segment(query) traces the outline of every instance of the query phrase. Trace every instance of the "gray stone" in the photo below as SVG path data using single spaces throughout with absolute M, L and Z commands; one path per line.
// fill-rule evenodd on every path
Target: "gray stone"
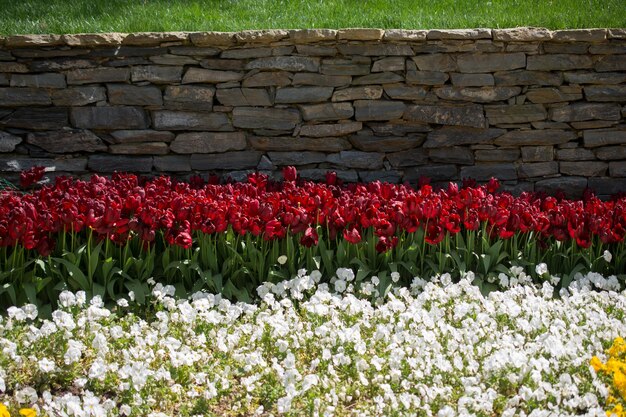
M 626 71 L 626 57 L 625 53 L 620 55 L 608 55 L 601 58 L 596 62 L 594 67 L 596 71 L 600 72 L 621 71 Z
M 152 56 L 148 59 L 153 63 L 159 65 L 181 66 L 186 65 L 197 65 L 199 61 L 189 56 L 182 56 L 167 54 L 163 55 Z
M 4 153 L 9 152 L 14 152 L 15 146 L 21 143 L 22 139 L 19 137 L 3 131 L 0 131 L 0 152 Z
M 590 44 L 586 42 L 556 43 L 557 42 L 544 42 L 543 45 L 544 52 L 547 54 L 587 54 Z
M 521 93 L 521 87 L 468 87 L 442 86 L 444 87 L 435 88 L 434 91 L 439 98 L 447 100 L 466 101 L 481 103 L 506 100 Z
M 109 102 L 110 104 L 119 105 L 134 105 L 157 106 L 161 106 L 163 102 L 161 91 L 159 88 L 152 86 L 139 87 L 125 84 L 108 84 L 107 86 Z
M 257 165 L 256 169 L 260 171 L 265 170 L 272 171 L 276 170 L 276 166 L 271 162 L 267 156 L 263 155 L 258 165 Z
M 324 169 L 319 169 L 315 168 L 313 169 L 302 169 L 298 170 L 299 175 L 304 178 L 314 181 L 325 181 L 325 177 L 328 170 Z M 337 174 L 337 178 L 341 179 L 343 181 L 351 183 L 355 183 L 359 181 L 356 171 L 352 170 L 332 170 Z
M 485 112 L 490 125 L 498 124 L 517 123 L 524 123 L 534 121 L 545 120 L 547 116 L 547 112 L 543 106 L 538 104 L 532 104 L 528 105 L 491 105 L 485 106 Z
M 406 78 L 406 82 L 410 84 L 433 85 L 441 85 L 445 83 L 449 78 L 448 74 L 444 72 L 430 71 L 407 71 Z
M 294 152 L 277 152 L 269 151 L 268 156 L 274 165 L 281 166 L 315 164 L 327 161 L 326 160 L 326 154 L 321 152 L 306 151 Z
M 409 45 L 396 44 L 390 43 L 376 43 L 378 44 L 369 43 L 357 44 L 349 43 L 347 44 L 339 44 L 338 49 L 341 55 L 347 56 L 351 55 L 368 56 L 413 56 L 413 51 Z
M 85 59 L 61 58 L 57 59 L 32 61 L 29 65 L 31 71 L 36 72 L 58 71 L 75 69 L 80 68 L 93 68 L 97 65 L 93 61 Z M 23 71 L 11 71 L 3 70 L 3 63 L 0 62 L 0 72 L 21 72 L 25 73 L 30 71 L 27 70 Z M 23 63 L 18 65 L 24 65 Z
M 320 59 L 311 57 L 289 56 L 277 56 L 275 57 L 267 57 L 255 59 L 246 65 L 246 69 L 275 70 L 279 70 L 299 72 L 318 72 L 320 68 Z
M 473 74 L 451 73 L 450 75 L 452 84 L 456 86 L 467 87 L 472 87 L 493 86 L 495 82 L 494 81 L 494 76 L 491 74 Z
M 229 152 L 218 154 L 192 154 L 190 160 L 192 170 L 209 170 L 232 169 L 242 169 L 255 168 L 258 164 L 262 155 L 262 152 L 246 150 L 248 151 L 241 151 Z
M 221 50 L 217 48 L 207 47 L 201 47 L 179 46 L 174 46 L 169 48 L 169 52 L 174 55 L 193 56 L 198 56 L 196 57 L 205 56 L 215 56 L 219 54 Z
M 588 148 L 609 145 L 617 145 L 626 144 L 626 130 L 588 130 L 584 132 L 583 140 L 584 138 L 584 146 Z
M 403 181 L 417 182 L 420 178 L 428 178 L 434 181 L 445 181 L 457 178 L 458 171 L 456 165 L 425 165 L 427 166 L 405 169 Z
M 622 28 L 609 28 L 607 31 L 607 38 L 610 39 L 626 39 L 626 29 Z
M 28 73 L 29 71 L 29 67 L 22 63 L 12 62 L 0 62 L 0 72 L 7 73 Z
M 11 76 L 10 85 L 13 87 L 24 87 L 47 88 L 66 88 L 67 85 L 63 74 L 53 73 L 42 73 L 40 74 L 14 74 Z
M 618 84 L 626 82 L 626 73 L 614 72 L 597 73 L 595 72 L 566 72 L 563 73 L 565 81 L 572 84 Z
M 184 133 L 177 135 L 175 140 L 170 144 L 170 150 L 176 153 L 182 154 L 201 153 L 217 153 L 238 150 L 244 150 L 246 147 L 246 135 L 242 132 L 193 132 L 191 133 Z
M 242 83 L 243 87 L 260 87 L 273 86 L 282 87 L 287 86 L 292 84 L 292 80 L 293 74 L 288 72 L 280 71 L 273 72 L 262 72 L 258 73 L 248 76 L 244 79 Z
M 547 130 L 520 130 L 510 131 L 499 137 L 495 140 L 495 144 L 501 146 L 546 146 L 562 144 L 574 140 L 578 137 L 574 131 L 570 131 L 553 129 Z
M 428 94 L 428 90 L 426 87 L 418 86 L 409 86 L 405 84 L 387 84 L 383 86 L 385 92 L 391 99 L 404 100 L 420 100 L 426 98 Z
M 613 121 L 591 120 L 593 121 L 572 122 L 568 124 L 575 129 L 581 130 L 590 129 L 597 129 L 614 127 L 619 121 Z
M 37 166 L 41 166 L 45 167 L 48 175 L 52 172 L 81 172 L 86 170 L 87 162 L 87 158 L 67 158 L 63 157 L 59 159 L 23 158 L 16 158 L 12 156 L 0 158 L 0 171 L 11 172 L 20 172 Z
M 256 48 L 228 49 L 222 52 L 220 57 L 223 59 L 248 59 L 266 57 L 272 56 L 272 47 L 258 47 Z
M 402 120 L 394 120 L 392 121 L 378 123 L 372 122 L 367 122 L 367 127 L 373 131 L 376 135 L 386 136 L 390 135 L 395 136 L 400 136 L 417 133 L 426 133 L 432 131 L 432 128 L 426 123 Z
M 243 78 L 244 74 L 240 72 L 228 71 L 221 71 L 197 68 L 191 68 L 188 69 L 183 77 L 182 82 L 183 84 L 196 83 L 221 83 L 233 81 L 239 81 Z
M 611 177 L 626 177 L 626 161 L 615 161 L 609 163 L 609 173 Z
M 400 71 L 405 71 L 405 58 L 401 57 L 387 57 L 374 61 L 373 63 L 371 71 L 374 72 Z
M 222 105 L 229 106 L 270 106 L 273 104 L 267 91 L 268 90 L 257 88 L 232 88 L 228 89 L 217 89 L 217 99 Z
M 482 73 L 500 71 L 512 70 L 526 67 L 526 54 L 521 53 L 494 53 L 484 54 L 480 53 L 474 54 L 462 54 L 458 56 L 456 61 L 459 71 L 463 73 Z
M 551 87 L 530 89 L 526 93 L 526 98 L 533 103 L 552 103 L 574 101 L 582 99 L 583 97 L 581 88 L 577 86 L 562 86 L 558 88 Z
M 238 128 L 259 129 L 284 130 L 292 130 L 301 120 L 300 114 L 297 110 L 287 109 L 265 108 L 247 107 L 238 107 L 233 110 L 233 125 Z
M 381 39 L 385 31 L 381 29 L 359 28 L 351 28 L 349 29 L 342 29 L 337 31 L 337 39 L 342 40 L 352 40 L 373 41 L 377 41 Z
M 507 131 L 503 129 L 478 129 L 469 127 L 445 126 L 440 129 L 434 130 L 428 134 L 428 140 L 424 144 L 424 148 L 437 148 L 460 145 L 466 145 L 487 144 L 492 143 L 498 137 L 504 134 Z
M 320 70 L 321 73 L 327 75 L 366 75 L 370 73 L 371 64 L 369 59 L 365 60 L 354 59 L 327 59 L 323 60 Z
M 186 172 L 191 171 L 190 155 L 166 155 L 164 156 L 155 156 L 153 161 L 155 170 L 163 172 Z
M 113 144 L 109 146 L 109 152 L 113 154 L 140 155 L 164 155 L 168 154 L 168 144 L 161 142 L 145 142 L 143 143 L 131 143 Z
M 150 65 L 151 63 L 149 60 L 143 57 L 131 57 L 129 58 L 114 58 L 101 64 L 104 67 L 112 67 L 116 68 L 123 67 L 135 66 L 144 65 Z
M 321 102 L 329 100 L 333 92 L 333 87 L 318 87 L 314 86 L 312 87 L 286 87 L 278 89 L 277 88 L 275 100 L 276 103 L 306 103 Z
M 552 108 L 550 111 L 550 119 L 554 121 L 561 122 L 583 121 L 596 119 L 603 120 L 620 120 L 620 106 L 616 104 L 575 103 L 567 106 L 556 108 Z
M 593 61 L 591 57 L 586 55 L 560 54 L 552 54 L 548 55 L 532 55 L 528 56 L 526 70 L 553 71 L 563 71 L 575 69 L 584 69 L 593 67 Z
M 131 76 L 132 82 L 148 81 L 155 84 L 179 83 L 181 80 L 183 67 L 150 65 L 149 65 L 143 66 L 134 66 L 132 69 Z
M 311 73 L 296 73 L 293 78 L 293 85 L 312 85 L 317 86 L 338 87 L 342 87 L 350 85 L 352 77 L 348 75 L 327 75 Z
M 522 162 L 546 162 L 554 160 L 554 148 L 551 146 L 521 146 Z
M 544 192 L 549 195 L 553 195 L 562 190 L 568 198 L 580 198 L 587 187 L 588 182 L 586 178 L 582 177 L 561 177 L 559 178 L 554 178 L 537 181 L 535 184 L 535 191 L 540 192 Z
M 354 109 L 351 103 L 322 103 L 324 104 L 306 105 L 299 106 L 305 121 L 315 120 L 316 121 L 328 121 L 346 119 L 351 118 L 354 114 Z
M 530 85 L 545 86 L 543 85 L 554 86 L 560 86 L 563 82 L 563 75 L 560 73 L 555 73 L 539 71 L 534 71 L 518 70 L 516 71 L 507 71 L 494 73 L 494 77 L 496 85 L 519 86 Z
M 106 99 L 106 91 L 104 87 L 97 87 L 87 86 L 85 87 L 76 87 L 50 91 L 51 93 L 52 103 L 56 106 L 82 106 L 93 103 L 105 101 Z
M 361 182 L 372 182 L 376 181 L 392 183 L 398 183 L 402 177 L 402 171 L 359 171 L 358 174 Z
M 311 56 L 335 56 L 337 53 L 337 48 L 333 46 L 311 45 L 296 45 L 296 49 L 298 54 L 302 55 Z
M 98 83 L 119 82 L 125 82 L 129 81 L 130 75 L 130 70 L 127 68 L 88 68 L 84 69 L 78 69 L 72 70 L 66 73 L 67 83 L 69 85 L 74 85 Z
M 475 127 L 481 128 L 485 126 L 485 119 L 482 107 L 478 105 L 471 105 L 456 107 L 445 105 L 414 105 L 408 106 L 403 117 L 408 120 L 445 125 L 453 125 Z
M 376 73 L 363 76 L 353 79 L 352 85 L 359 85 L 380 84 L 384 84 L 402 82 L 406 79 L 402 76 L 392 72 L 382 72 L 380 73 Z
M 152 142 L 171 142 L 175 137 L 174 133 L 165 131 L 145 130 L 121 130 L 110 132 L 110 134 L 114 143 L 129 143 Z
M 121 106 L 117 107 L 76 107 L 71 109 L 70 116 L 71 123 L 74 127 L 86 129 L 117 130 L 120 129 L 146 129 L 149 125 L 149 120 L 143 109 L 138 107 Z
M 475 28 L 477 29 L 437 29 L 429 30 L 427 34 L 427 39 L 432 40 L 437 40 L 441 39 L 445 40 L 449 39 L 454 40 L 485 39 L 492 39 L 492 34 L 491 29 Z
M 9 88 L 0 88 L 0 107 L 16 107 L 27 106 L 48 105 L 52 104 L 50 94 L 46 89 L 34 88 L 15 88 L 11 87 Z
M 578 161 L 574 162 L 560 162 L 560 173 L 567 175 L 575 175 L 589 177 L 593 177 L 604 176 L 606 173 L 609 165 L 605 162 L 595 161 Z
M 32 144 L 41 148 L 48 152 L 55 153 L 89 152 L 106 151 L 108 146 L 97 136 L 91 132 L 86 130 L 63 129 L 63 130 L 39 132 L 35 133 L 29 133 L 26 139 L 26 143 Z
M 380 86 L 363 86 L 361 87 L 353 87 L 347 88 L 340 90 L 335 91 L 332 97 L 333 102 L 347 101 L 362 100 L 376 100 L 382 98 L 383 88 Z
M 36 108 L 30 107 L 28 108 L 20 108 L 1 118 L 0 119 L 0 126 L 26 129 L 31 130 L 47 130 L 60 129 L 68 126 L 68 109 L 63 107 L 51 108 Z
M 582 148 L 572 148 L 570 149 L 557 149 L 556 154 L 558 160 L 563 161 L 573 161 L 594 160 L 596 155 L 590 150 Z
M 603 196 L 610 196 L 622 192 L 626 189 L 626 179 L 622 178 L 608 179 L 610 178 L 589 178 L 588 183 L 588 187 L 595 191 L 598 195 Z
M 234 32 L 221 32 L 210 31 L 206 32 L 193 32 L 189 34 L 189 38 L 192 43 L 196 46 L 229 46 L 235 43 Z
M 204 68 L 217 70 L 241 71 L 245 69 L 245 61 L 241 60 L 230 60 L 224 59 L 208 58 L 210 59 L 205 59 L 200 62 L 200 66 Z
M 282 136 L 274 137 L 261 137 L 253 136 L 248 138 L 251 146 L 255 149 L 266 151 L 307 151 L 330 152 L 337 152 L 351 148 L 351 144 L 346 138 L 340 137 L 316 138 L 308 138 L 286 137 Z
M 601 160 L 622 160 L 626 159 L 626 146 L 610 146 L 606 147 L 601 147 L 596 150 L 596 157 Z
M 300 136 L 320 137 L 324 137 L 345 136 L 357 132 L 362 129 L 362 122 L 347 122 L 345 123 L 327 124 L 307 125 L 303 125 L 300 130 Z
M 479 181 L 486 181 L 492 178 L 496 178 L 502 181 L 513 180 L 517 179 L 517 173 L 514 164 L 502 164 L 494 163 L 492 164 L 478 164 L 478 165 L 462 167 L 460 171 L 460 178 L 473 178 Z
M 422 143 L 423 139 L 418 136 L 387 136 L 353 135 L 350 138 L 350 142 L 357 150 L 368 152 L 390 152 L 403 151 L 417 147 Z
M 164 99 L 165 106 L 169 109 L 198 111 L 199 110 L 211 111 L 213 106 L 213 98 L 216 90 L 212 87 L 207 86 L 185 85 L 177 85 L 175 86 L 167 86 L 165 90 Z
M 411 167 L 419 165 L 425 165 L 428 161 L 428 153 L 424 149 L 418 148 L 397 152 L 389 153 L 386 154 L 387 161 L 388 160 L 392 167 L 396 168 L 407 167 Z
M 194 112 L 172 111 L 163 110 L 163 111 L 153 111 L 153 127 L 158 130 L 167 130 L 214 131 L 232 131 L 233 127 L 227 115 L 222 113 L 206 113 Z
M 361 169 L 381 169 L 383 166 L 384 153 L 353 151 L 342 151 L 338 153 L 329 155 L 326 159 L 327 162 L 343 167 Z
M 586 86 L 584 89 L 585 94 L 585 98 L 589 101 L 593 101 L 610 102 L 616 101 L 617 102 L 626 102 L 626 85 L 606 85 L 602 86 Z
M 60 48 L 46 49 L 41 48 L 25 49 L 20 48 L 12 50 L 12 56 L 20 58 L 32 58 L 53 59 L 59 57 L 71 57 L 79 55 L 85 55 L 89 53 L 89 50 L 81 49 L 69 49 L 65 48 L 61 49 Z
M 429 158 L 434 162 L 450 163 L 470 165 L 474 163 L 474 156 L 472 151 L 468 147 L 458 146 L 454 146 L 450 147 L 429 149 Z
M 141 157 L 112 155 L 93 155 L 89 157 L 87 166 L 91 171 L 108 173 L 117 171 L 118 172 L 149 172 L 152 170 L 153 158 L 145 156 Z
M 355 114 L 355 119 L 359 121 L 386 120 L 398 119 L 402 117 L 407 106 L 401 101 L 369 100 L 358 100 L 354 102 Z
M 474 154 L 475 154 L 475 160 L 482 162 L 513 162 L 518 160 L 520 156 L 520 151 L 517 149 L 486 149 L 484 150 L 476 150 Z
M 431 71 L 444 72 L 457 71 L 457 65 L 455 61 L 450 54 L 425 54 L 423 55 L 418 55 L 412 58 L 413 62 L 417 65 L 418 69 L 422 71 Z
M 9 75 L 7 74 L 0 74 L 0 86 L 8 86 L 9 84 Z

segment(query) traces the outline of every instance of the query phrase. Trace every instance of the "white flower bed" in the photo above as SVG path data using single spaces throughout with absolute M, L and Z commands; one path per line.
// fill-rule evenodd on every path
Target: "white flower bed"
M 609 286 L 614 282 L 593 274 L 580 278 L 559 297 L 553 297 L 553 287 L 547 282 L 540 288 L 521 284 L 485 297 L 470 282 L 471 274 L 454 285 L 448 276 L 428 284 L 417 278 L 411 289 L 397 288 L 384 300 L 372 303 L 366 296 L 376 292 L 376 281 L 362 285 L 355 297 L 353 275 L 350 270 L 339 270 L 331 285 L 319 284 L 320 273 L 302 274 L 288 282 L 258 288 L 264 300 L 257 305 L 234 304 L 215 295 L 197 294 L 189 301 L 174 301 L 172 287 L 154 286 L 155 312 L 146 320 L 129 313 L 114 315 L 97 298 L 86 304 L 83 294 L 63 293 L 60 302 L 65 307 L 54 312 L 52 321 L 37 319 L 34 307 L 12 308 L 0 326 L 0 401 L 12 408 L 33 406 L 41 414 L 53 416 L 288 415 L 336 415 L 503 416 L 605 415 L 602 406 L 608 391 L 588 364 L 592 355 L 603 357 L 604 348 L 618 335 L 626 335 L 626 292 L 590 291 L 589 286 Z M 126 310 L 128 303 L 120 302 L 120 310 Z M 525 280 L 517 270 L 517 281 Z

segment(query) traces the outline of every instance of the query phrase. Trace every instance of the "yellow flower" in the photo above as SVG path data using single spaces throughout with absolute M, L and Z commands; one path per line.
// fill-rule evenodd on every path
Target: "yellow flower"
M 4 404 L 0 403 L 0 417 L 10 417 L 10 414 L 7 408 Z
M 19 414 L 25 417 L 35 417 L 37 414 L 35 410 L 31 408 L 23 408 L 19 410 Z
M 593 367 L 596 373 L 603 369 L 604 368 L 604 364 L 601 361 L 597 356 L 593 356 L 590 361 L 591 366 Z

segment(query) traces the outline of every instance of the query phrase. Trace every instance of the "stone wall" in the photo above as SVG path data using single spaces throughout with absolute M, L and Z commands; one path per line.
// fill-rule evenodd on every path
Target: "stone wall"
M 484 180 L 496 175 L 512 190 L 553 190 L 560 187 L 575 195 L 589 185 L 603 195 L 626 190 L 626 29 L 598 29 L 555 31 L 531 28 L 497 30 L 385 30 L 373 29 L 166 33 L 13 36 L 0 39 L 0 175 L 13 179 L 19 170 L 39 164 L 78 175 L 96 172 L 131 171 L 144 174 L 167 172 L 181 177 L 214 172 L 242 179 L 249 170 L 279 171 L 282 166 L 297 165 L 301 176 L 318 179 L 329 169 L 348 181 L 386 180 L 415 182 L 424 175 L 436 183 L 468 177 Z

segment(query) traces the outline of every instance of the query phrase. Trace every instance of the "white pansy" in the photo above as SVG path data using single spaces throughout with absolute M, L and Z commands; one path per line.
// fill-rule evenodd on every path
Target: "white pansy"
M 605 250 L 602 256 L 607 263 L 610 263 L 612 260 L 612 254 L 607 250 Z

